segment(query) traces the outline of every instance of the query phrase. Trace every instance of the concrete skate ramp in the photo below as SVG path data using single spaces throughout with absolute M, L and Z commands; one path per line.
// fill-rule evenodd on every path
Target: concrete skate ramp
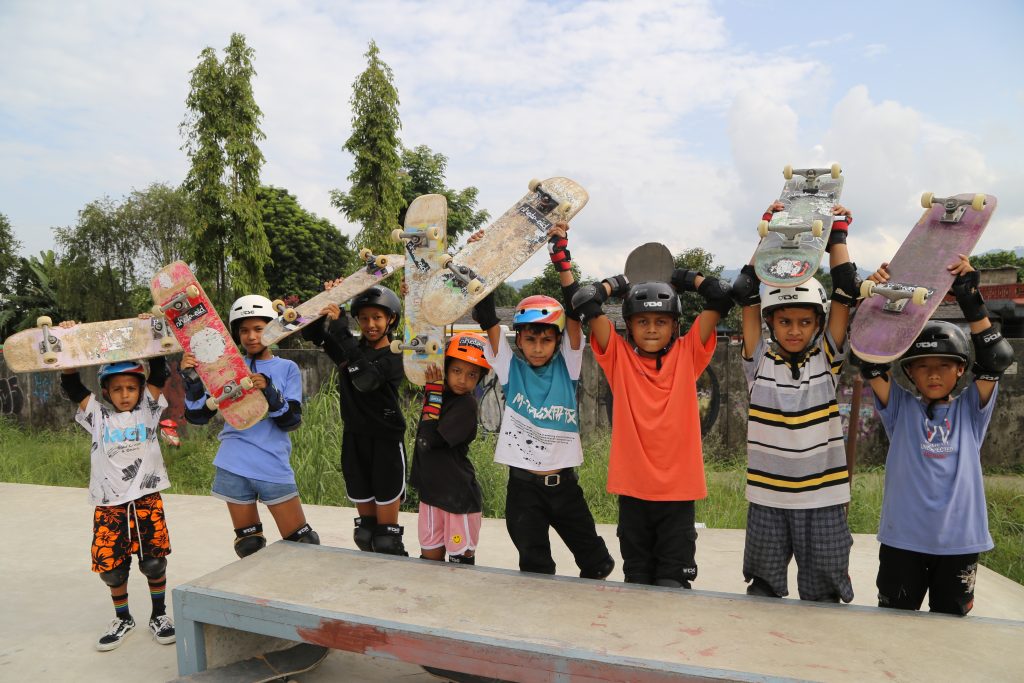
M 712 679 L 857 681 L 868 680 L 1014 680 L 1024 671 L 1024 622 L 976 617 L 963 618 L 845 605 L 820 605 L 700 591 L 688 591 L 532 575 L 506 570 L 461 566 L 368 554 L 345 549 L 277 542 L 263 551 L 174 589 L 174 612 L 177 620 L 179 674 L 186 675 L 268 646 L 241 632 L 312 643 L 375 656 L 517 681 L 651 681 Z

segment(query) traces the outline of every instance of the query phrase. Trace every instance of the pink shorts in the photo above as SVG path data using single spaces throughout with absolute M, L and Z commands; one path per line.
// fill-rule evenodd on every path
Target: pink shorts
M 475 551 L 478 542 L 482 516 L 480 512 L 454 514 L 421 502 L 419 507 L 418 530 L 421 549 L 428 550 L 444 546 L 449 555 L 460 555 L 467 551 Z

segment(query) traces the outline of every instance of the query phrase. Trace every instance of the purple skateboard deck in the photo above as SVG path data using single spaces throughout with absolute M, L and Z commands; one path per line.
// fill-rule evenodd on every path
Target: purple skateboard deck
M 886 363 L 898 359 L 911 345 L 942 300 L 955 279 L 946 268 L 957 261 L 960 254 L 971 254 L 997 205 L 996 196 L 962 194 L 943 200 L 926 193 L 922 198 L 922 204 L 929 207 L 905 239 L 889 264 L 890 281 L 882 286 L 866 280 L 860 292 L 864 299 L 857 310 L 851 329 L 851 349 L 860 359 L 873 363 Z

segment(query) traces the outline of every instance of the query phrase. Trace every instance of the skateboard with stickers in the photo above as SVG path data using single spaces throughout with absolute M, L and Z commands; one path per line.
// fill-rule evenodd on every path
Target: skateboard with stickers
M 960 255 L 972 252 L 997 206 L 996 196 L 981 194 L 961 194 L 946 198 L 936 198 L 929 191 L 920 198 L 925 212 L 904 240 L 886 269 L 891 277 L 884 285 L 865 279 L 860 292 L 862 298 L 852 323 L 850 336 L 851 350 L 862 360 L 872 363 L 888 363 L 901 357 L 916 339 L 951 287 L 955 278 L 946 267 L 958 261 Z
M 840 199 L 844 178 L 839 164 L 834 164 L 829 168 L 811 168 L 795 169 L 787 165 L 782 172 L 786 181 L 779 199 L 785 208 L 773 214 L 770 221 L 761 220 L 757 229 L 761 240 L 754 257 L 755 271 L 762 282 L 769 287 L 795 287 L 809 280 L 818 269 L 830 235 L 833 219 L 832 210 Z
M 393 274 L 404 266 L 404 257 L 398 254 L 376 255 L 369 249 L 364 248 L 359 251 L 359 259 L 362 265 L 354 272 L 343 278 L 342 282 L 293 307 L 286 306 L 282 300 L 276 300 L 271 303 L 279 316 L 267 324 L 262 336 L 262 343 L 268 347 L 297 332 L 312 323 L 322 318 L 320 312 L 327 304 L 332 303 L 341 306 L 359 294 Z
M 396 339 L 391 344 L 391 351 L 403 354 L 403 366 L 406 377 L 414 384 L 424 386 L 426 369 L 432 364 L 443 365 L 444 327 L 428 323 L 420 313 L 420 298 L 424 284 L 441 268 L 442 260 L 446 254 L 447 236 L 447 199 L 440 193 L 418 196 L 408 207 L 403 228 L 396 228 L 391 235 L 395 241 L 403 243 L 405 252 L 405 280 L 407 292 L 404 298 L 404 330 L 402 339 Z
M 181 261 L 177 261 L 157 271 L 150 283 L 155 315 L 165 316 L 170 330 L 184 351 L 194 354 L 196 358 L 195 370 L 210 396 L 206 407 L 218 411 L 226 422 L 237 429 L 245 429 L 259 422 L 267 413 L 268 405 L 262 392 L 253 387 L 249 370 L 223 322 L 188 265 Z
M 150 318 L 133 318 L 91 323 L 81 323 L 69 328 L 54 326 L 50 317 L 42 316 L 37 319 L 37 327 L 13 334 L 4 341 L 3 354 L 6 363 L 13 372 L 21 373 L 98 365 L 178 353 L 181 347 L 170 331 L 166 319 L 161 315 Z
M 534 179 L 529 182 L 527 194 L 485 229 L 482 238 L 468 244 L 453 256 L 447 256 L 442 260 L 441 267 L 424 285 L 420 305 L 424 319 L 435 325 L 450 325 L 496 288 L 547 242 L 547 232 L 557 221 L 570 221 L 586 204 L 590 196 L 583 187 L 568 178 L 554 177 L 541 181 Z

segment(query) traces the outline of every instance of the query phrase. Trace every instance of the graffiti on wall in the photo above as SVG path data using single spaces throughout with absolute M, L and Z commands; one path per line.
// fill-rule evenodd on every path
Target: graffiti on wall
M 22 391 L 18 383 L 17 377 L 12 376 L 7 378 L 0 378 L 0 415 L 15 415 L 20 414 L 24 403 Z

